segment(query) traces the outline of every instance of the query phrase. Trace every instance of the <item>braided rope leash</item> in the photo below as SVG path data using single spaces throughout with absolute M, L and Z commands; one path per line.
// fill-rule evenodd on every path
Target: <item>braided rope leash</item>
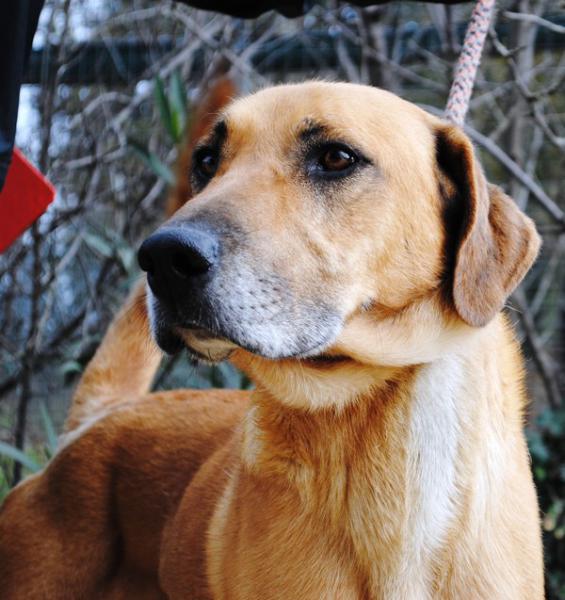
M 445 112 L 445 118 L 457 125 L 462 126 L 464 122 L 472 93 L 478 66 L 480 62 L 485 40 L 494 11 L 495 0 L 478 0 L 473 10 L 469 24 L 467 28 L 462 48 L 455 70 L 453 82 L 450 90 Z

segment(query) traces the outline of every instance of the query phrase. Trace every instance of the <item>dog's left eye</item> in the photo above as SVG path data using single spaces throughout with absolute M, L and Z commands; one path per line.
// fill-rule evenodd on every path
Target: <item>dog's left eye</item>
M 196 152 L 193 159 L 193 174 L 202 182 L 206 182 L 214 176 L 217 170 L 219 163 L 219 157 L 217 152 L 209 148 L 202 148 Z
M 360 161 L 359 155 L 351 149 L 345 145 L 340 143 L 327 143 L 313 149 L 309 154 L 308 167 L 309 174 L 317 179 L 327 179 L 340 178 L 349 175 L 355 168 Z
M 331 146 L 325 149 L 319 159 L 319 165 L 324 171 L 335 172 L 343 171 L 348 169 L 358 161 L 357 156 L 350 150 L 344 147 L 335 145 L 337 146 Z

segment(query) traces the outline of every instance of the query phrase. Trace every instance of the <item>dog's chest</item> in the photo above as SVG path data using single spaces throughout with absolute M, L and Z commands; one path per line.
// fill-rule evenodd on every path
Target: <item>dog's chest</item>
M 372 408 L 344 423 L 325 422 L 319 426 L 323 432 L 311 430 L 298 438 L 292 437 L 292 448 L 279 440 L 279 452 L 269 451 L 270 460 L 254 476 L 238 478 L 221 511 L 222 525 L 216 520 L 216 539 L 221 539 L 227 529 L 245 547 L 254 547 L 240 564 L 244 577 L 257 582 L 257 561 L 266 586 L 284 579 L 296 582 L 316 581 L 324 587 L 325 597 L 352 597 L 384 598 L 431 597 L 434 568 L 455 519 L 456 472 L 459 432 L 458 404 L 463 374 L 462 364 L 454 358 L 419 369 L 412 380 L 395 388 Z M 232 557 L 228 568 L 237 579 L 240 574 Z M 265 449 L 265 435 L 261 435 L 261 447 L 253 448 L 258 457 Z M 243 533 L 232 524 L 239 521 L 247 524 Z M 285 422 L 289 431 L 293 431 L 293 422 Z M 326 573 L 321 580 L 313 573 Z
M 381 415 L 381 430 L 367 431 L 364 449 L 349 466 L 347 500 L 338 522 L 344 525 L 354 553 L 354 560 L 366 575 L 370 598 L 429 598 L 433 587 L 433 575 L 456 515 L 457 477 L 456 469 L 459 441 L 459 403 L 463 374 L 462 365 L 457 359 L 451 359 L 419 369 L 408 389 L 398 390 L 397 397 L 388 399 L 386 412 Z

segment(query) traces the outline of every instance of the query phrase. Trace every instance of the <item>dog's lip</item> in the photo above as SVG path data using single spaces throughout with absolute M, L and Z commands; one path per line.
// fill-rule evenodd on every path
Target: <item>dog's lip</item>
M 186 349 L 188 353 L 190 358 L 198 362 L 200 361 L 213 364 L 228 359 L 232 351 L 218 357 L 217 358 L 210 354 L 206 354 L 197 350 L 190 346 L 186 345 Z
M 175 337 L 181 340 L 195 359 L 214 362 L 227 359 L 232 352 L 240 346 L 234 341 L 207 328 L 191 324 L 184 324 L 174 328 Z M 352 360 L 349 356 L 322 351 L 318 354 L 310 354 L 311 350 L 307 354 L 284 356 L 278 357 L 273 360 L 294 360 L 314 368 L 328 368 L 340 366 Z M 198 347 L 199 343 L 206 344 L 219 344 L 221 348 L 212 349 L 208 348 L 204 351 L 202 347 Z
M 316 366 L 329 366 L 340 365 L 344 363 L 354 360 L 350 357 L 342 354 L 332 354 L 322 353 L 322 354 L 311 356 L 305 357 L 300 359 L 302 362 Z
M 227 338 L 217 334 L 209 329 L 198 326 L 184 325 L 175 327 L 175 334 L 185 345 L 190 354 L 197 359 L 214 363 L 227 359 L 233 351 L 237 348 L 237 344 Z
M 183 332 L 186 332 L 200 340 L 208 340 L 210 339 L 226 341 L 232 341 L 216 333 L 209 329 L 199 326 L 191 324 L 183 324 L 175 327 L 177 334 L 182 335 Z
M 246 351 L 258 357 L 273 361 L 296 361 L 308 366 L 329 367 L 351 361 L 350 357 L 333 352 L 330 347 L 332 343 L 332 339 L 327 339 L 308 348 L 295 352 L 272 354 L 264 351 L 251 343 L 246 343 L 247 340 L 232 336 L 229 332 L 218 331 L 205 324 L 177 316 L 169 315 L 168 319 L 163 318 L 159 321 L 161 337 L 167 340 L 175 340 L 174 348 L 164 347 L 160 342 L 159 344 L 165 351 L 171 354 L 177 354 L 183 347 L 193 354 L 196 359 L 201 359 L 213 362 L 227 359 L 238 348 Z
M 226 343 L 225 359 L 239 346 L 236 342 L 209 329 L 203 327 L 190 324 L 185 324 L 175 328 L 175 332 L 184 342 L 190 351 L 196 358 L 206 360 L 214 360 L 213 355 L 206 354 L 200 349 L 195 347 L 195 342 L 210 343 Z M 337 366 L 350 361 L 351 358 L 342 354 L 334 354 L 322 352 L 319 354 L 297 355 L 283 356 L 274 360 L 296 360 L 308 365 L 318 367 L 326 367 Z

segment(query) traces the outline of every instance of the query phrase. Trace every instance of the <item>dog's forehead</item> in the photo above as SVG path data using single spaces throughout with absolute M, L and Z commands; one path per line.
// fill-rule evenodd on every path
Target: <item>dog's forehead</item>
M 393 146 L 401 146 L 416 139 L 432 143 L 432 125 L 435 119 L 416 106 L 384 90 L 367 86 L 345 83 L 310 82 L 301 84 L 290 84 L 271 87 L 236 101 L 225 111 L 222 121 L 226 123 L 231 139 L 263 140 L 269 143 L 290 141 L 299 138 L 305 131 L 318 128 L 324 129 L 327 134 L 371 144 L 377 139 L 380 144 L 388 143 Z

